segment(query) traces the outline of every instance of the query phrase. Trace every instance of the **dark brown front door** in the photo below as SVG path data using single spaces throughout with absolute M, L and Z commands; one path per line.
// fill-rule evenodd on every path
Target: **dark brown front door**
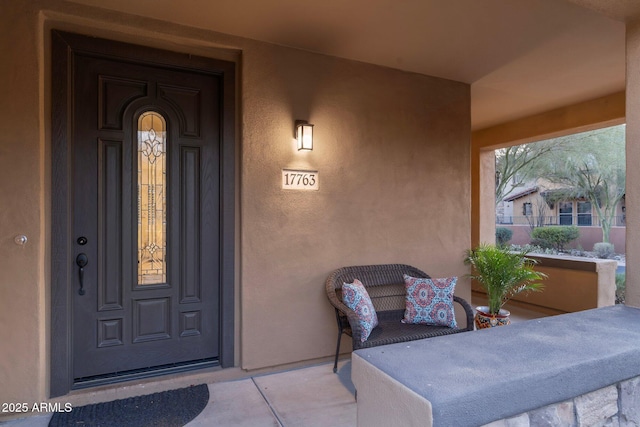
M 69 251 L 72 378 L 75 384 L 112 376 L 207 362 L 216 364 L 220 359 L 221 325 L 222 251 L 226 250 L 222 234 L 222 166 L 224 90 L 223 75 L 164 63 L 160 55 L 156 61 L 136 59 L 138 47 L 120 44 L 115 57 L 110 49 L 76 53 L 71 61 L 69 164 Z

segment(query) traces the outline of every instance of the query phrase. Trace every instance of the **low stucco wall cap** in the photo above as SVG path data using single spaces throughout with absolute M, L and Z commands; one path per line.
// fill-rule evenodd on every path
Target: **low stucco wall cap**
M 522 322 L 507 326 L 355 351 L 359 356 L 432 403 L 434 426 L 475 426 L 506 418 L 550 404 L 563 401 L 640 375 L 640 309 L 622 306 L 613 306 Z

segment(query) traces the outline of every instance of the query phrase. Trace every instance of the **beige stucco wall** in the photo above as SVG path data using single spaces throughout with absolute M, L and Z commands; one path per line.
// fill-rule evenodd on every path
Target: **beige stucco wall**
M 627 166 L 626 193 L 626 252 L 627 256 L 626 277 L 626 290 L 625 303 L 640 308 L 640 268 L 634 267 L 640 258 L 640 199 L 640 171 L 637 166 L 640 160 L 640 22 L 627 24 L 627 71 L 626 75 L 627 83 L 626 90 L 627 94 L 626 101 L 627 120 L 626 131 L 626 162 Z
M 324 280 L 332 269 L 351 264 L 402 262 L 415 265 L 434 276 L 462 275 L 468 271 L 462 263 L 463 252 L 470 244 L 470 136 L 469 89 L 467 85 L 309 53 L 192 28 L 80 6 L 57 0 L 7 0 L 0 2 L 0 72 L 3 95 L 0 99 L 0 266 L 0 402 L 39 402 L 48 396 L 49 267 L 50 135 L 48 29 L 52 27 L 120 40 L 225 59 L 238 59 L 238 174 L 237 309 L 237 364 L 247 370 L 330 356 L 335 348 L 336 321 L 323 291 Z M 320 191 L 311 192 L 285 191 L 280 188 L 281 168 L 318 170 Z M 293 146 L 293 123 L 300 118 L 315 124 L 315 151 L 301 154 Z M 461 279 L 457 294 L 470 299 L 469 283 Z M 12 239 L 21 233 L 28 236 L 26 247 L 17 246 Z
M 615 305 L 615 271 L 618 264 L 615 260 L 586 259 L 579 257 L 558 257 L 542 255 L 529 255 L 539 262 L 537 269 L 548 276 L 544 281 L 544 288 L 542 292 L 534 292 L 514 297 L 513 301 L 519 301 L 554 310 L 559 313 L 580 311 L 600 307 Z
M 359 355 L 354 353 L 352 357 L 352 379 L 357 390 L 359 390 L 357 398 L 357 427 L 417 426 L 426 427 L 433 427 L 433 408 L 431 402 L 381 370 Z
M 327 303 L 323 283 L 329 273 L 339 266 L 393 262 L 413 264 L 435 276 L 463 274 L 462 255 L 469 242 L 469 177 L 465 172 L 469 167 L 468 88 L 461 84 L 270 46 L 245 54 L 244 131 L 242 169 L 243 367 L 254 368 L 331 354 L 335 344 L 334 314 Z M 294 192 L 280 190 L 280 172 L 283 167 L 318 170 L 320 182 L 318 192 Z M 310 153 L 298 153 L 292 145 L 292 123 L 295 118 L 310 120 L 314 125 L 315 149 Z
M 34 14 L 25 12 L 30 7 L 11 7 L 3 1 L 0 5 L 0 53 L 4 59 L 0 62 L 1 90 L 0 105 L 0 213 L 0 381 L 3 385 L 0 395 L 0 402 L 17 402 L 27 398 L 31 403 L 42 397 L 47 382 L 43 374 L 46 364 L 44 323 L 47 313 L 45 276 L 47 268 L 44 262 L 46 256 L 44 194 L 42 190 L 44 182 L 44 169 L 41 120 L 39 43 Z M 25 235 L 29 239 L 24 247 L 16 245 L 13 238 L 18 235 Z
M 528 256 L 538 262 L 536 270 L 548 275 L 543 282 L 544 287 L 541 292 L 530 292 L 517 295 L 510 300 L 509 304 L 552 315 L 574 312 L 614 305 L 616 288 L 615 281 L 615 273 L 618 263 L 614 260 L 592 259 L 581 257 L 529 254 Z M 473 284 L 474 300 L 479 304 L 486 304 L 486 294 L 478 284 Z

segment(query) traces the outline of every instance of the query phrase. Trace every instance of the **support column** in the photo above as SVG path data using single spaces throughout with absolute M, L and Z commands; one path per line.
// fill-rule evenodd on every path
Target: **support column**
M 495 189 L 496 185 L 495 170 L 495 150 L 484 150 L 479 153 L 480 172 L 479 191 L 479 199 L 480 212 L 484 213 L 480 215 L 479 226 L 479 243 L 495 243 L 495 236 L 496 224 L 495 217 Z
M 626 207 L 626 305 L 640 307 L 640 267 L 636 267 L 640 262 L 640 170 L 638 166 L 640 162 L 640 21 L 627 24 L 626 62 L 627 66 L 626 75 Z
M 495 243 L 495 150 L 483 148 L 479 143 L 472 144 L 471 161 L 472 190 L 471 213 L 471 246 L 475 247 L 481 243 Z

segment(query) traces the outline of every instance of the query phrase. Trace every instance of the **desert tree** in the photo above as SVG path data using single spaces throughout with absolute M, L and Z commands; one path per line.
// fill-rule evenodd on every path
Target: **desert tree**
M 546 156 L 535 164 L 535 170 L 530 172 L 562 187 L 566 198 L 583 198 L 591 203 L 600 221 L 603 235 L 602 241 L 608 243 L 611 228 L 615 221 L 616 207 L 625 194 L 626 178 L 625 155 L 625 125 L 621 125 L 548 140 L 556 144 L 560 144 L 563 148 L 561 155 Z
M 496 162 L 496 191 L 495 198 L 496 204 L 500 202 L 515 188 L 524 186 L 529 181 L 535 173 L 538 163 L 545 160 L 545 158 L 554 153 L 556 154 L 564 149 L 556 140 L 548 140 L 539 142 L 508 147 L 495 150 Z

